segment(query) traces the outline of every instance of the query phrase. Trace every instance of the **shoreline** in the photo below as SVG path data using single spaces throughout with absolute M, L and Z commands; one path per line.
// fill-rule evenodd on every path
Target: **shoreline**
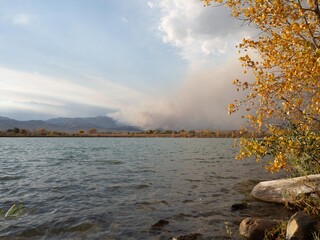
M 23 130 L 17 128 L 4 131 L 0 131 L 0 137 L 62 137 L 89 138 L 93 137 L 116 138 L 232 138 L 234 139 L 243 137 L 248 138 L 254 137 L 259 138 L 267 135 L 264 133 L 255 133 L 247 131 L 243 132 L 239 130 L 214 130 L 216 131 L 208 130 L 192 130 L 188 131 L 182 130 L 179 131 L 167 130 L 162 131 L 158 130 L 150 130 L 138 132 L 100 132 L 94 129 L 86 130 L 64 131 L 49 130 L 43 129 L 35 130 L 31 130 L 21 129 Z
M 195 138 L 210 139 L 208 138 L 215 139 L 220 139 L 224 138 L 229 139 L 236 139 L 239 137 L 227 137 L 229 136 L 221 137 L 193 137 L 173 136 L 140 136 L 136 135 L 132 136 L 112 135 L 106 135 L 86 136 L 71 135 L 57 136 L 47 136 L 36 135 L 32 136 L 0 136 L 0 138 Z

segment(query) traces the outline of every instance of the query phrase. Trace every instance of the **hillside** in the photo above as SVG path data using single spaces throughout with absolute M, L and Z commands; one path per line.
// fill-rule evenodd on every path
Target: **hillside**
M 81 129 L 86 130 L 94 128 L 101 132 L 111 132 L 115 131 L 119 132 L 124 131 L 132 132 L 136 131 L 140 131 L 141 129 L 137 127 L 121 124 L 109 117 L 105 116 L 92 117 L 84 118 L 55 118 L 44 121 L 38 120 L 20 121 L 0 116 L 0 130 L 4 131 L 6 130 L 15 128 L 32 130 L 43 129 L 54 131 L 76 131 Z

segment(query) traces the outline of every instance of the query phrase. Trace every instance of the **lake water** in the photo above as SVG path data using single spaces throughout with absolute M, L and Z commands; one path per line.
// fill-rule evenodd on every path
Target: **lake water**
M 264 172 L 261 164 L 250 161 L 234 161 L 234 157 L 236 150 L 232 148 L 233 140 L 229 139 L 121 138 L 0 138 L 1 153 L 0 158 L 0 209 L 8 210 L 14 203 L 22 203 L 25 208 L 21 216 L 8 218 L 0 217 L 0 239 L 154 239 L 167 239 L 192 233 L 201 233 L 204 239 L 229 239 L 225 229 L 225 221 L 235 236 L 241 219 L 251 215 L 269 217 L 286 214 L 275 205 L 258 202 L 249 197 L 250 190 L 258 181 L 278 177 Z M 245 200 L 251 203 L 251 208 L 238 211 L 231 211 L 231 205 Z M 160 229 L 152 229 L 151 226 L 161 219 L 168 220 L 169 224 Z

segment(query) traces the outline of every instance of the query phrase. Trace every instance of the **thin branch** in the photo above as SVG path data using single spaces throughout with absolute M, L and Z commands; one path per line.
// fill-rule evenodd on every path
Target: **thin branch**
M 317 118 L 309 114 L 306 114 L 303 110 L 296 106 L 295 105 L 295 109 L 299 111 L 302 115 L 305 115 L 309 117 L 313 120 L 319 123 L 320 123 L 320 119 Z M 282 96 L 281 99 L 287 102 L 289 102 L 289 100 Z

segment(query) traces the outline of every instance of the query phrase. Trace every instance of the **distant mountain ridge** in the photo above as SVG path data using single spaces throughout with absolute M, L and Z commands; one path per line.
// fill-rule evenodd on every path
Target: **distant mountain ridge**
M 139 128 L 134 126 L 126 125 L 120 123 L 110 117 L 105 116 L 101 116 L 84 118 L 53 118 L 45 121 L 39 120 L 20 121 L 13 119 L 5 117 L 0 116 L 0 130 L 4 131 L 10 129 L 17 128 L 22 129 L 35 130 L 45 128 L 43 129 L 54 131 L 69 131 L 86 130 L 94 128 L 101 132 L 115 132 L 127 131 L 129 132 L 138 131 L 142 130 Z

